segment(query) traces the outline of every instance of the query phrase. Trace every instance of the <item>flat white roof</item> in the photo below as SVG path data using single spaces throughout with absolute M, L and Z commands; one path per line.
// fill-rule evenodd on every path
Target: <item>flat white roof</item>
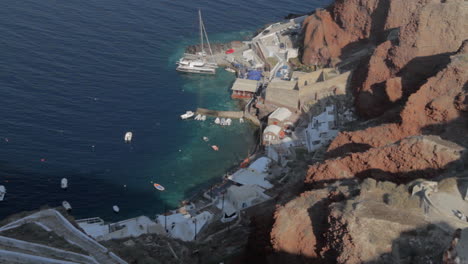
M 259 193 L 263 193 L 263 190 L 259 187 L 255 185 L 247 185 L 237 186 L 233 185 L 227 189 L 227 193 L 229 198 L 239 203 L 245 202 L 255 198 L 260 197 Z
M 271 183 L 266 180 L 265 179 L 268 174 L 266 173 L 259 173 L 249 168 L 245 169 L 241 169 L 236 172 L 232 175 L 228 177 L 231 180 L 240 184 L 247 185 L 257 185 L 263 188 L 268 189 L 272 188 L 273 186 Z
M 237 78 L 239 79 L 236 79 L 231 89 L 235 91 L 243 91 L 255 93 L 257 91 L 258 85 L 258 81 L 256 80 L 243 79 Z
M 292 114 L 292 113 L 289 109 L 282 107 L 278 108 L 274 111 L 274 112 L 270 114 L 269 118 L 273 118 L 278 120 L 280 121 L 284 121 L 289 118 Z
M 166 216 L 166 227 L 170 235 L 175 238 L 178 238 L 184 241 L 190 241 L 194 240 L 195 236 L 195 218 L 196 220 L 196 232 L 199 233 L 202 227 L 211 220 L 213 215 L 206 211 L 205 211 L 192 218 L 190 215 L 185 215 L 178 213 Z M 164 215 L 157 215 L 158 222 L 164 224 Z
M 279 80 L 275 79 L 268 84 L 267 89 L 277 89 L 290 90 L 294 90 L 297 84 L 297 81 L 291 81 Z
M 268 133 L 268 132 L 272 133 L 276 135 L 280 135 L 279 134 L 281 131 L 281 127 L 280 127 L 276 125 L 270 125 L 265 128 L 264 133 Z
M 271 159 L 267 157 L 260 157 L 260 158 L 254 161 L 248 168 L 254 170 L 259 173 L 266 172 L 267 172 L 269 166 L 271 162 Z

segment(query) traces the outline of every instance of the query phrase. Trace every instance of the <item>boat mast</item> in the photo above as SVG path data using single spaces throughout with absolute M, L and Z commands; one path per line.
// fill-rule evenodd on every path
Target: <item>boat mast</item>
M 200 12 L 200 17 L 201 29 L 203 32 L 205 36 L 208 46 L 212 61 L 214 62 L 212 63 L 216 63 L 216 61 L 214 59 L 213 54 L 210 43 L 208 37 L 206 30 L 206 29 L 203 22 L 201 18 L 201 14 Z
M 203 24 L 201 15 L 201 11 L 200 9 L 198 10 L 199 14 L 199 22 L 200 32 L 201 48 L 201 53 L 203 57 L 204 54 L 204 48 L 203 31 Z

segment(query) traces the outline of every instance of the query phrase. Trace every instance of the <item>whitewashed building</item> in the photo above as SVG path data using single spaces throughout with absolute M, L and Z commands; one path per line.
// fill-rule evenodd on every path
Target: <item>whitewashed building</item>
M 208 223 L 213 219 L 213 215 L 209 212 L 205 211 L 197 215 L 186 214 L 178 213 L 174 211 L 169 215 L 158 215 L 156 219 L 158 223 L 165 227 L 169 236 L 180 239 L 184 241 L 191 241 L 195 240 L 196 236 L 204 226 Z
M 338 132 L 335 128 L 335 121 L 334 106 L 327 106 L 325 111 L 318 115 L 313 117 L 307 128 L 304 130 L 305 135 L 307 148 L 309 152 L 314 151 L 323 146 L 329 143 L 337 136 Z
M 101 218 L 97 217 L 77 220 L 78 225 L 89 235 L 95 239 L 99 241 L 114 239 L 119 239 L 131 237 L 137 237 L 143 234 L 163 234 L 164 230 L 162 226 L 151 220 L 145 216 L 137 217 L 121 221 L 114 223 L 105 223 Z
M 268 125 L 263 132 L 263 143 L 264 145 L 268 145 L 279 144 L 282 136 L 284 133 L 283 128 L 277 125 Z
M 226 190 L 225 198 L 218 201 L 217 207 L 222 210 L 223 214 L 221 221 L 224 222 L 228 222 L 233 220 L 238 217 L 239 212 L 242 210 L 263 202 L 269 199 L 270 197 L 264 193 L 264 189 L 256 185 L 247 185 L 237 186 L 233 185 Z
M 277 125 L 281 127 L 284 127 L 292 115 L 292 112 L 288 109 L 283 107 L 279 107 L 269 115 L 268 120 L 268 125 Z
M 233 174 L 227 177 L 232 181 L 244 185 L 257 185 L 265 189 L 269 189 L 274 186 L 265 178 L 268 176 L 268 169 L 272 160 L 267 157 L 261 157 L 255 161 L 247 168 L 242 168 L 237 171 Z

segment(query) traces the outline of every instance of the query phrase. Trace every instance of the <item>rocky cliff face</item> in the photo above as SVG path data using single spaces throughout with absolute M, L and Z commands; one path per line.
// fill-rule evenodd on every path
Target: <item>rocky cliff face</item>
M 461 0 L 441 1 L 406 1 L 402 0 L 392 1 L 388 0 L 346 1 L 340 0 L 327 10 L 319 10 L 307 19 L 304 28 L 304 47 L 302 59 L 304 63 L 322 65 L 331 64 L 338 59 L 344 56 L 347 48 L 357 44 L 367 43 L 376 48 L 370 57 L 363 60 L 354 75 L 353 88 L 356 94 L 356 107 L 363 116 L 374 117 L 380 115 L 391 107 L 396 102 L 403 102 L 413 93 L 431 76 L 447 65 L 450 61 L 449 56 L 459 49 L 463 41 L 468 38 L 468 14 L 466 1 Z
M 311 166 L 305 181 L 307 183 L 327 182 L 333 180 L 351 178 L 357 178 L 364 179 L 369 177 L 381 180 L 391 180 L 399 182 L 407 182 L 419 178 L 430 178 L 438 175 L 445 168 L 452 163 L 460 159 L 463 148 L 449 141 L 442 140 L 440 137 L 428 136 L 414 136 L 402 140 L 397 143 L 371 149 L 363 153 L 355 153 L 341 158 L 329 160 L 317 165 Z
M 267 263 L 396 263 L 440 263 L 451 241 L 455 229 L 450 215 L 429 220 L 428 207 L 421 206 L 426 202 L 410 194 L 415 179 L 433 178 L 437 181 L 464 170 L 468 164 L 465 151 L 468 146 L 468 53 L 468 2 L 461 0 L 436 1 L 432 0 L 338 0 L 326 10 L 318 10 L 305 20 L 303 32 L 304 41 L 302 59 L 307 64 L 340 66 L 343 61 L 362 47 L 371 50 L 361 57 L 355 67 L 351 87 L 355 97 L 355 106 L 362 118 L 370 120 L 359 125 L 365 128 L 341 132 L 326 151 L 329 159 L 310 167 L 305 179 L 305 191 L 300 196 L 277 208 L 274 217 L 274 224 L 270 234 L 272 251 Z

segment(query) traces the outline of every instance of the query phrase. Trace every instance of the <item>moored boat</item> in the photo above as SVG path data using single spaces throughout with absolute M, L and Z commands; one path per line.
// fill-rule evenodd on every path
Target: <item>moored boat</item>
M 125 136 L 124 137 L 124 141 L 127 143 L 131 142 L 133 134 L 132 132 L 126 132 Z
M 178 62 L 177 61 L 178 66 L 176 69 L 177 71 L 189 73 L 210 74 L 215 74 L 218 66 L 213 56 L 213 54 L 208 37 L 202 18 L 200 9 L 199 12 L 200 42 L 201 52 L 194 54 L 184 54 L 184 57 L 180 58 Z M 210 55 L 208 57 L 205 51 L 205 47 L 204 43 L 205 39 L 207 44 Z
M 215 145 L 212 145 L 211 148 L 215 151 L 219 151 L 219 147 Z
M 117 205 L 115 205 L 112 207 L 114 212 L 117 213 L 119 213 L 120 209 Z
M 62 205 L 67 211 L 70 211 L 72 208 L 70 204 L 71 203 L 66 202 L 68 201 L 64 201 L 63 200 Z
M 3 201 L 6 194 L 6 190 L 5 186 L 1 185 L 0 186 L 0 201 Z
M 195 113 L 191 111 L 186 111 L 186 113 L 181 115 L 181 117 L 180 115 L 181 119 L 187 119 L 193 117 Z
M 61 183 L 61 188 L 63 189 L 67 189 L 68 187 L 68 182 L 67 178 L 62 178 Z
M 165 189 L 162 185 L 155 183 L 153 184 L 154 188 L 155 188 L 160 191 L 164 191 Z

